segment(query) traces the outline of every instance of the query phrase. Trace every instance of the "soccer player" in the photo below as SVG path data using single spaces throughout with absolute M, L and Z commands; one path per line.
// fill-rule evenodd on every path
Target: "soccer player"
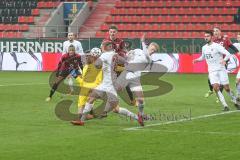
M 240 68 L 236 77 L 236 87 L 237 93 L 238 101 L 240 101 Z M 239 50 L 240 50 L 240 31 L 237 35 L 237 39 L 238 43 L 234 43 L 233 45 Z
M 68 48 L 68 53 L 63 55 L 58 65 L 57 73 L 56 74 L 56 78 L 54 83 L 50 91 L 50 93 L 48 97 L 46 99 L 47 102 L 50 101 L 53 95 L 57 89 L 59 85 L 62 81 L 68 77 L 72 70 L 78 70 L 80 66 L 81 69 L 82 67 L 82 65 L 81 56 L 75 52 L 75 47 L 72 45 L 71 44 Z
M 117 37 L 118 30 L 116 26 L 110 26 L 109 29 L 108 34 L 109 32 L 109 36 L 102 41 L 105 42 L 103 41 L 108 41 L 112 42 L 113 48 L 114 50 L 119 56 L 124 57 L 125 57 L 127 51 L 126 50 L 126 45 L 123 39 Z M 130 89 L 129 86 L 126 86 L 126 90 L 130 99 L 130 103 L 133 105 L 135 105 L 135 100 L 133 96 L 133 94 Z M 117 64 L 117 65 L 116 69 L 115 67 L 117 74 L 118 77 L 123 70 L 122 71 L 123 67 L 121 64 Z
M 237 37 L 237 42 L 233 44 L 240 52 L 240 32 L 238 32 Z
M 144 107 L 144 96 L 142 87 L 140 81 L 141 71 L 144 71 L 152 62 L 151 55 L 155 53 L 159 50 L 159 46 L 158 44 L 154 42 L 150 43 L 148 47 L 146 46 L 145 41 L 145 34 L 144 34 L 141 39 L 143 49 L 138 49 L 132 50 L 128 52 L 126 58 L 127 58 L 127 62 L 125 67 L 125 71 L 123 71 L 116 81 L 116 85 L 118 89 L 121 89 L 126 86 L 129 86 L 131 90 L 134 94 L 136 98 L 138 109 L 138 119 L 139 123 L 143 126 L 144 124 L 143 120 L 143 116 L 144 112 L 143 113 Z
M 98 86 L 92 91 L 86 104 L 83 110 L 83 113 L 80 120 L 75 121 L 71 121 L 73 125 L 78 125 L 83 126 L 88 114 L 93 108 L 93 104 L 96 99 L 102 99 L 107 101 L 107 104 L 104 110 L 104 112 L 106 112 L 110 111 L 114 108 L 118 107 L 119 102 L 117 97 L 117 93 L 113 83 L 114 79 L 116 79 L 116 75 L 114 71 L 114 70 L 118 56 L 113 50 L 113 46 L 111 41 L 105 41 L 101 43 L 102 54 L 99 58 L 95 63 L 95 65 L 98 69 L 102 68 L 103 74 L 103 78 L 102 83 Z M 118 113 L 138 119 L 138 116 L 124 108 L 119 107 L 119 111 Z M 106 94 L 106 99 L 104 98 L 105 96 Z
M 75 33 L 69 32 L 67 38 L 69 39 L 66 41 L 64 41 L 63 46 L 63 54 L 66 54 L 68 52 L 68 48 L 71 44 L 72 45 L 75 47 L 76 53 L 81 55 L 82 56 L 82 60 L 84 63 L 85 59 L 84 61 L 84 55 L 82 46 L 80 42 L 74 39 L 76 38 L 74 34 Z M 69 92 L 70 96 L 74 91 L 73 86 L 73 79 L 70 75 L 68 78 L 67 76 L 68 82 L 68 83 L 70 90 L 70 94 Z
M 80 42 L 76 40 L 75 41 L 75 37 L 74 33 L 71 32 L 67 34 L 69 35 L 67 36 L 68 40 L 63 42 L 63 54 L 69 53 L 68 52 L 68 47 L 71 45 L 73 45 L 75 48 L 77 54 L 84 55 L 83 49 L 81 43 L 82 42 Z
M 208 65 L 208 69 L 210 82 L 219 99 L 223 106 L 223 111 L 229 111 L 229 108 L 226 102 L 224 97 L 219 88 L 221 84 L 222 84 L 225 90 L 234 102 L 235 104 L 236 98 L 231 91 L 229 85 L 229 81 L 227 72 L 225 66 L 231 55 L 224 47 L 217 43 L 213 42 L 213 32 L 211 31 L 206 31 L 204 37 L 205 35 L 205 40 L 207 44 L 202 47 L 202 56 L 197 59 L 193 60 L 193 63 L 199 62 L 205 59 Z M 225 55 L 224 59 L 223 55 Z
M 79 119 L 80 119 L 83 113 L 83 110 L 89 96 L 89 93 L 90 95 L 92 89 L 96 87 L 101 83 L 102 79 L 102 70 L 95 67 L 94 63 L 101 54 L 101 50 L 98 48 L 93 48 L 89 53 L 85 53 L 86 57 L 86 63 L 84 67 L 83 68 L 82 75 L 77 77 L 76 79 L 79 84 L 81 88 L 79 97 L 78 102 L 78 109 Z M 93 118 L 93 116 L 89 114 L 88 116 L 87 114 L 87 119 L 89 119 Z M 72 121 L 72 122 L 73 124 L 78 122 Z M 74 74 L 73 76 L 75 77 Z
M 221 28 L 215 27 L 214 26 L 213 31 L 214 37 L 213 42 L 217 43 L 221 45 L 227 50 L 230 48 L 236 53 L 240 51 L 233 45 L 231 41 L 227 35 L 222 35 L 222 33 L 220 29 Z M 206 98 L 210 96 L 212 93 L 213 95 L 213 88 L 211 84 L 209 79 L 208 78 L 209 90 L 205 95 Z M 223 86 L 220 86 L 220 90 L 222 91 L 223 90 Z M 226 62 L 226 66 L 227 68 L 227 64 Z M 217 101 L 218 103 L 218 100 Z

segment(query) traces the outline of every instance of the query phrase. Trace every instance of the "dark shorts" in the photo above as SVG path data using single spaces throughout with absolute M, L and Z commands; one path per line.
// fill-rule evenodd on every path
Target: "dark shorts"
M 58 72 L 57 70 L 56 77 L 58 77 L 60 76 L 66 78 L 71 72 L 72 71 L 66 70 L 59 70 Z

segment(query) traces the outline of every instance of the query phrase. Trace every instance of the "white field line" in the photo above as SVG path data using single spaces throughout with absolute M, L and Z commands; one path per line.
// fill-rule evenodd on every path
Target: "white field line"
M 148 131 L 152 132 L 152 131 L 164 133 L 181 133 L 196 134 L 206 134 L 219 135 L 223 135 L 236 136 L 240 136 L 240 132 L 228 132 L 212 131 L 192 131 L 176 130 L 164 130 L 148 129 L 139 129 L 139 131 Z
M 224 112 L 213 114 L 203 115 L 195 117 L 191 117 L 190 119 L 182 119 L 175 121 L 171 121 L 159 123 L 150 124 L 146 125 L 143 127 L 139 126 L 137 127 L 126 128 L 122 130 L 132 131 L 130 130 L 136 130 L 143 129 L 147 127 L 158 126 L 171 124 L 183 122 L 194 120 L 199 119 L 203 119 L 205 118 L 218 116 L 228 114 L 234 113 L 236 112 L 240 112 L 240 110 L 235 110 L 233 111 Z
M 18 83 L 20 84 L 17 83 L 15 84 L 0 84 L 0 87 L 4 87 L 13 86 L 24 86 L 37 85 L 45 85 L 49 83 Z

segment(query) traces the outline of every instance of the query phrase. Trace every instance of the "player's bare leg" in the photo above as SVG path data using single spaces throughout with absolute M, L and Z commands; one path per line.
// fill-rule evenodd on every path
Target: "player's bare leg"
M 74 125 L 78 125 L 83 126 L 85 121 L 86 120 L 88 115 L 93 108 L 94 101 L 99 97 L 97 93 L 93 91 L 90 95 L 86 104 L 85 105 L 85 106 L 82 111 L 82 113 L 79 120 L 72 121 L 70 122 Z
M 143 118 L 144 114 L 144 98 L 143 91 L 134 91 L 136 98 L 138 109 L 138 121 L 141 126 L 144 126 Z
M 69 95 L 72 95 L 74 91 L 73 84 L 73 78 L 70 74 L 67 78 L 68 83 L 69 87 L 70 90 Z
M 216 83 L 214 85 L 213 83 L 213 88 L 217 95 L 219 99 L 223 106 L 223 111 L 229 111 L 229 108 L 227 104 L 223 95 L 220 90 L 220 85 Z
M 127 109 L 125 108 L 123 108 L 118 105 L 113 109 L 114 114 L 115 113 L 120 114 L 125 116 L 131 119 L 138 120 L 138 116 Z

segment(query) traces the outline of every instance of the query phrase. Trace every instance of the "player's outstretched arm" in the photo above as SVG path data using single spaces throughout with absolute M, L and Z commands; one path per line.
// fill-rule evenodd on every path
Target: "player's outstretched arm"
M 103 64 L 101 59 L 99 57 L 95 62 L 94 64 L 96 68 L 100 69 L 101 67 L 102 69 L 102 64 Z
M 193 64 L 198 63 L 196 62 L 200 62 L 204 60 L 204 55 L 203 54 L 198 58 L 193 60 Z

